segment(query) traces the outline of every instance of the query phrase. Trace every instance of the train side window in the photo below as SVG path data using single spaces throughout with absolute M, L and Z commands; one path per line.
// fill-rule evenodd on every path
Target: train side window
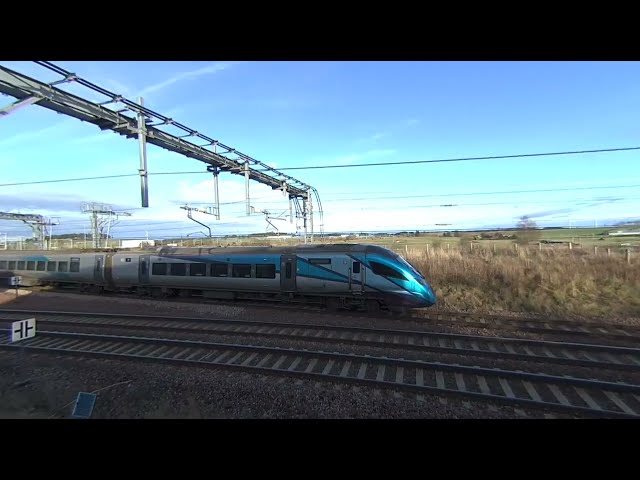
M 80 271 L 80 263 L 79 259 L 71 259 L 69 271 L 72 272 L 76 272 L 76 273 Z
M 251 265 L 249 264 L 233 264 L 232 267 L 232 276 L 238 278 L 238 277 L 243 278 L 251 278 Z
M 50 261 L 48 262 L 47 263 L 47 271 L 51 271 L 56 272 L 57 262 L 53 261 Z
M 406 280 L 406 278 L 399 272 L 393 268 L 378 262 L 371 261 L 371 266 L 374 274 L 379 275 Z
M 270 264 L 260 265 L 259 263 L 256 267 L 256 278 L 275 278 L 275 264 Z
M 353 261 L 353 273 L 355 274 L 359 274 L 360 272 L 360 262 L 355 261 L 354 263 Z
M 27 270 L 35 270 L 35 261 L 27 261 Z
M 310 264 L 314 264 L 325 265 L 323 264 L 331 265 L 331 259 L 329 258 L 311 258 L 308 260 Z
M 17 270 L 25 270 L 26 261 L 18 261 L 17 266 Z
M 166 275 L 167 273 L 167 264 L 163 263 L 153 263 L 152 266 L 152 274 L 155 275 Z
M 0 269 L 7 269 L 7 264 L 9 263 L 5 260 L 1 260 L 0 263 Z
M 170 274 L 174 276 L 186 276 L 186 264 L 184 263 L 172 263 L 170 269 Z
M 36 270 L 39 271 L 45 271 L 46 266 L 46 262 L 44 261 L 37 261 Z
M 60 261 L 59 263 L 58 261 L 58 272 L 67 272 L 68 270 L 68 262 L 64 261 Z
M 17 262 L 15 260 L 11 261 L 12 260 L 8 261 L 8 269 L 11 270 L 15 270 L 16 268 L 16 264 Z
M 190 276 L 206 276 L 206 264 L 204 263 L 191 263 L 190 266 Z
M 286 262 L 285 271 L 285 277 L 288 279 L 290 279 L 292 274 L 292 266 L 291 262 Z
M 212 264 L 211 267 L 211 276 L 216 277 L 228 277 L 228 265 L 226 264 Z

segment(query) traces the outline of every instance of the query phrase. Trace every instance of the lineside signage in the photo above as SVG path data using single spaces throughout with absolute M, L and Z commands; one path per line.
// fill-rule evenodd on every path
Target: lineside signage
M 36 320 L 37 319 L 33 318 L 12 322 L 11 333 L 11 342 L 15 342 L 36 336 Z

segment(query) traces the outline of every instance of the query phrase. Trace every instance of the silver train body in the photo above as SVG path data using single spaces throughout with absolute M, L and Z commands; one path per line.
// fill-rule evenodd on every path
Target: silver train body
M 42 251 L 7 251 L 0 253 L 0 276 L 16 275 L 22 277 L 21 284 L 25 286 L 42 285 L 74 285 L 88 291 L 125 291 L 154 296 L 200 296 L 209 298 L 236 299 L 240 298 L 282 300 L 313 298 L 338 307 L 371 306 L 421 308 L 435 305 L 436 298 L 428 282 L 420 272 L 394 252 L 379 246 L 355 244 L 351 245 L 315 245 L 291 247 L 181 248 L 162 248 L 155 252 L 105 252 L 77 253 Z

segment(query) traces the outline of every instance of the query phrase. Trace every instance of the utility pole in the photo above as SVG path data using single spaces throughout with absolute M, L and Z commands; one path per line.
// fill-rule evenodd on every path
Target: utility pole
M 214 201 L 215 201 L 213 209 L 213 215 L 215 216 L 216 220 L 220 220 L 220 209 L 219 194 L 219 190 L 218 177 L 220 172 L 220 168 L 211 165 L 207 167 L 207 171 L 213 174 L 214 180 Z M 214 148 L 215 151 L 215 145 Z
M 146 118 L 142 112 L 138 112 L 137 119 L 139 145 L 140 157 L 140 166 L 139 171 L 141 183 L 141 204 L 143 208 L 149 207 L 148 198 L 148 180 L 147 163 L 146 140 Z M 143 108 L 143 97 L 138 97 L 138 104 Z
M 31 214 L 21 214 L 6 212 L 0 212 L 0 220 L 18 220 L 23 222 L 30 226 L 33 233 L 33 237 L 38 239 L 41 249 L 48 250 L 47 240 L 47 236 L 50 236 L 48 227 L 51 227 L 58 224 L 58 223 L 46 218 L 41 215 Z
M 92 240 L 93 248 L 97 249 L 101 247 L 102 231 L 106 225 L 107 242 L 110 234 L 110 230 L 114 217 L 117 219 L 118 215 L 131 216 L 131 214 L 127 212 L 116 212 L 111 205 L 92 202 L 94 203 L 82 203 L 82 212 L 90 214 L 91 227 L 92 231 Z

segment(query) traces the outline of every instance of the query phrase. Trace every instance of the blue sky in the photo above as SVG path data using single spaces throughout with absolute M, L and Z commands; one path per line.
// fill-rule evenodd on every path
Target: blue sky
M 638 146 L 640 122 L 640 62 L 205 62 L 54 62 L 86 79 L 130 99 L 142 94 L 148 107 L 277 168 L 500 155 Z M 514 226 L 520 215 L 532 215 L 540 226 L 601 223 L 640 217 L 640 169 L 635 151 L 626 152 L 414 165 L 284 171 L 317 189 L 324 206 L 324 231 L 506 227 Z M 122 218 L 113 233 L 126 238 L 148 234 L 156 238 L 184 235 L 204 229 L 187 219 L 180 205 L 205 206 L 214 199 L 212 181 L 201 162 L 148 146 L 149 172 L 203 171 L 202 174 L 149 176 L 151 209 L 140 209 L 139 180 L 137 176 L 114 179 L 0 187 L 0 211 L 43 214 L 61 220 L 54 232 L 84 231 L 90 223 L 79 207 L 83 201 L 102 202 L 129 209 L 131 216 Z M 65 178 L 138 173 L 138 142 L 35 106 L 29 106 L 0 120 L 1 184 Z M 237 202 L 222 206 L 220 222 L 207 215 L 193 214 L 219 234 L 262 232 L 268 227 L 263 215 L 245 216 L 243 177 L 221 175 L 221 202 Z M 252 181 L 251 196 L 255 209 L 288 215 L 288 203 L 282 195 Z M 31 62 L 0 61 L 2 65 L 43 81 L 54 81 L 60 77 Z M 1 221 L 0 233 L 30 235 L 20 223 Z M 104 100 L 79 85 L 64 86 L 65 90 L 92 100 Z M 297 230 L 294 222 L 273 221 L 283 233 Z M 14 100 L 2 95 L 3 106 Z

